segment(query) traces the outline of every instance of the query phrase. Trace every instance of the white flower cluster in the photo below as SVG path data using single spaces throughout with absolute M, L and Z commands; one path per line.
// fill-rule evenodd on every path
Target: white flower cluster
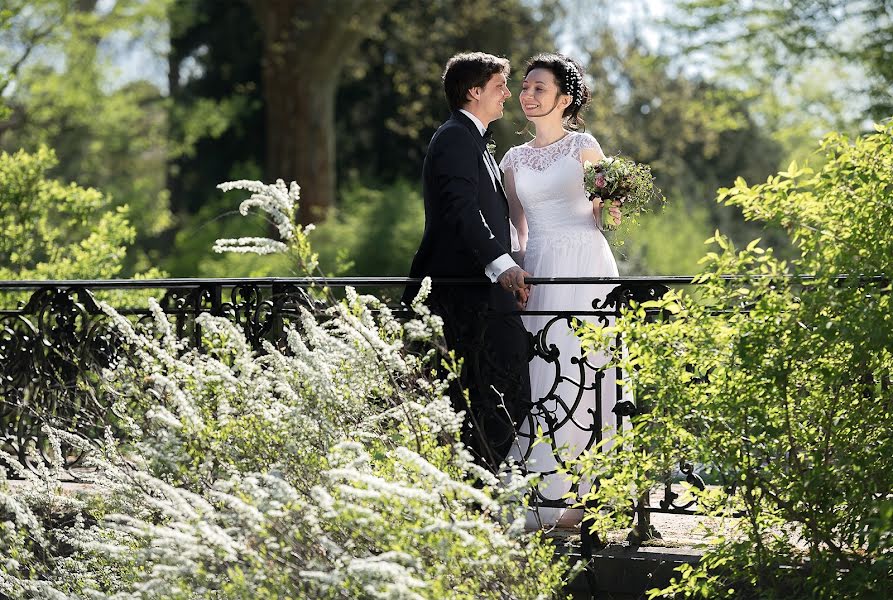
M 432 313 L 424 301 L 430 294 L 432 287 L 432 283 L 430 277 L 425 277 L 421 284 L 420 289 L 415 298 L 411 301 L 411 306 L 417 318 L 404 324 L 404 329 L 409 340 L 416 340 L 425 339 L 431 335 L 429 332 L 433 332 L 437 337 L 443 334 L 443 323 L 442 318 Z
M 221 183 L 217 187 L 225 192 L 237 189 L 251 192 L 251 196 L 240 203 L 239 210 L 241 215 L 246 216 L 252 208 L 258 208 L 277 229 L 280 240 L 262 237 L 223 238 L 216 241 L 213 246 L 213 252 L 253 253 L 263 255 L 282 253 L 294 249 L 309 272 L 316 268 L 316 257 L 310 253 L 307 236 L 315 228 L 312 223 L 302 227 L 296 220 L 296 216 L 300 194 L 300 188 L 296 182 L 291 182 L 287 187 L 283 180 L 279 179 L 272 185 L 252 180 L 240 180 Z
M 131 357 L 103 375 L 109 396 L 114 397 L 129 439 L 121 443 L 109 433 L 99 447 L 63 430 L 47 430 L 51 466 L 35 473 L 23 470 L 25 492 L 0 483 L 0 596 L 19 598 L 248 597 L 442 598 L 445 590 L 456 590 L 453 597 L 478 597 L 496 588 L 502 597 L 549 597 L 560 584 L 565 567 L 541 541 L 521 538 L 518 517 L 524 507 L 504 504 L 518 495 L 522 479 L 510 485 L 491 477 L 483 490 L 468 484 L 475 469 L 459 437 L 462 421 L 447 395 L 447 382 L 431 376 L 435 352 L 408 353 L 403 342 L 411 337 L 414 345 L 434 335 L 441 323 L 428 315 L 402 325 L 378 299 L 349 290 L 346 298 L 319 316 L 303 310 L 299 323 L 287 332 L 285 348 L 268 343 L 263 354 L 254 353 L 236 324 L 205 314 L 198 319 L 204 335 L 202 348 L 191 348 L 173 335 L 170 323 L 156 302 L 151 302 L 152 322 L 146 331 L 104 305 Z M 91 491 L 83 497 L 62 492 L 58 479 L 62 443 L 88 453 L 82 478 Z
M 243 216 L 247 215 L 251 208 L 255 207 L 266 213 L 277 228 L 282 240 L 288 241 L 294 239 L 295 229 L 293 224 L 295 213 L 300 197 L 300 188 L 297 183 L 293 182 L 287 187 L 282 179 L 278 179 L 275 184 L 271 185 L 256 181 L 246 180 L 240 180 L 221 183 L 217 187 L 225 192 L 237 189 L 248 191 L 252 193 L 251 197 L 240 204 L 239 211 Z
M 427 279 L 413 305 L 418 318 L 401 324 L 381 300 L 352 290 L 319 314 L 304 308 L 282 338 L 255 353 L 237 324 L 205 314 L 195 320 L 203 335 L 198 349 L 178 338 L 158 302 L 150 300 L 151 321 L 137 325 L 107 305 L 101 305 L 125 348 L 127 359 L 101 373 L 105 399 L 118 417 L 116 434 L 109 428 L 100 444 L 59 429 L 46 429 L 48 468 L 32 447 L 37 471 L 22 470 L 24 492 L 0 481 L 0 598 L 284 597 L 418 598 L 469 597 L 549 598 L 561 586 L 566 567 L 540 539 L 521 538 L 523 477 L 496 477 L 474 465 L 460 438 L 463 417 L 453 410 L 446 381 L 435 376 L 440 356 L 430 341 L 442 335 L 442 321 L 421 304 L 432 286 Z M 244 189 L 253 195 L 240 206 L 242 214 L 255 207 L 268 214 L 283 241 L 260 238 L 218 240 L 214 250 L 261 253 L 295 251 L 306 270 L 316 265 L 306 232 L 294 219 L 300 188 L 236 180 L 219 186 L 221 190 Z M 64 447 L 84 454 L 82 480 L 90 491 L 82 496 L 63 492 L 59 479 Z M 475 479 L 484 483 L 483 490 L 468 484 Z
M 261 255 L 280 253 L 285 252 L 288 248 L 287 244 L 279 241 L 268 238 L 260 237 L 243 237 L 241 238 L 222 238 L 217 240 L 213 246 L 213 251 L 219 253 L 231 252 L 236 253 L 253 253 Z

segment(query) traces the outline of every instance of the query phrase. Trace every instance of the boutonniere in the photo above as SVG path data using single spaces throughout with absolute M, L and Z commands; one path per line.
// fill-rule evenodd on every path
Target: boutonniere
M 495 140 L 494 142 L 492 139 L 487 141 L 486 146 L 487 151 L 493 156 L 495 157 L 496 145 Z

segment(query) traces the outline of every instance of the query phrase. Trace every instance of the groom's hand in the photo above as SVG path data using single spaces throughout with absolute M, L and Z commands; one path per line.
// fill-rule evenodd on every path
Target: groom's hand
M 530 277 L 531 275 L 519 267 L 517 266 L 513 266 L 501 273 L 498 277 L 498 282 L 505 290 L 513 292 L 522 289 L 528 288 L 529 286 L 525 281 L 525 277 Z
M 527 298 L 530 290 L 530 285 L 526 283 L 525 278 L 532 276 L 518 266 L 514 266 L 501 273 L 498 277 L 498 282 L 504 289 L 513 293 L 521 306 L 526 305 Z

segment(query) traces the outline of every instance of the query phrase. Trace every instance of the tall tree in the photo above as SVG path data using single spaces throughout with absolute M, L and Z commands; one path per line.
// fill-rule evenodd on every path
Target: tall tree
M 339 77 L 334 112 L 338 201 L 345 209 L 338 218 L 355 209 L 352 199 L 380 197 L 357 189 L 357 185 L 404 191 L 407 187 L 390 185 L 401 176 L 416 181 L 428 138 L 447 111 L 440 78 L 445 61 L 456 51 L 478 49 L 510 57 L 516 65 L 536 50 L 555 48 L 551 27 L 556 22 L 549 4 L 517 0 L 435 0 L 424 3 L 396 0 L 379 20 L 366 22 L 366 37 L 345 64 Z M 185 223 L 175 243 L 183 245 L 174 262 L 166 264 L 172 273 L 187 275 L 208 267 L 200 252 L 218 237 L 240 236 L 239 230 L 227 229 L 230 219 L 217 219 L 226 209 L 214 185 L 224 179 L 285 177 L 283 171 L 269 167 L 267 137 L 284 135 L 284 126 L 272 125 L 261 68 L 264 43 L 255 10 L 245 2 L 219 4 L 213 0 L 177 0 L 170 9 L 171 34 L 170 71 L 172 145 L 176 155 L 170 164 L 169 181 L 173 204 Z M 498 132 L 500 151 L 514 143 L 523 118 L 513 100 Z M 406 196 L 373 213 L 379 224 L 406 217 L 405 203 L 414 201 Z M 274 82 L 291 102 L 293 98 L 293 78 Z M 359 239 L 347 240 L 339 233 L 336 243 L 342 248 L 358 248 L 366 243 Z M 297 179 L 303 188 L 304 202 L 314 200 L 307 179 Z M 291 143 L 308 144 L 303 136 L 295 134 Z M 398 262 L 393 256 L 379 267 Z M 213 273 L 227 272 L 215 265 Z
M 388 0 L 250 0 L 262 33 L 263 47 L 262 76 L 267 128 L 267 177 L 299 181 L 302 186 L 302 223 L 319 220 L 335 201 L 335 96 L 342 71 L 347 61 L 393 2 Z
M 54 177 L 101 189 L 118 205 L 129 204 L 140 245 L 148 245 L 151 239 L 171 224 L 164 183 L 166 132 L 162 92 L 154 83 L 123 72 L 116 59 L 133 40 L 154 36 L 163 26 L 166 2 L 74 0 L 7 0 L 0 12 L 0 71 L 6 72 L 3 94 L 11 108 L 6 118 L 0 117 L 0 149 L 36 152 L 43 144 L 54 149 L 58 159 L 48 174 Z M 148 254 L 130 253 L 124 273 L 139 271 L 157 258 Z
M 509 58 L 514 69 L 508 85 L 517 94 L 523 72 L 523 61 L 535 53 L 555 49 L 556 43 L 552 29 L 562 13 L 557 5 L 519 0 L 433 0 L 423 3 L 407 0 L 398 0 L 381 20 L 380 27 L 361 46 L 360 50 L 348 64 L 338 95 L 338 133 L 350 142 L 338 147 L 338 164 L 369 179 L 390 180 L 398 176 L 418 180 L 422 158 L 431 134 L 449 113 L 441 81 L 444 64 L 451 55 L 459 51 L 480 50 Z M 514 96 L 506 105 L 506 117 L 493 124 L 500 153 L 520 140 L 515 134 L 526 122 Z

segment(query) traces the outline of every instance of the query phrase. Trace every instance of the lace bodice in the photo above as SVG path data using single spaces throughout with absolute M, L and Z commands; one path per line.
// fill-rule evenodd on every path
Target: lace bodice
M 587 133 L 568 132 L 566 136 L 553 143 L 541 148 L 533 147 L 528 143 L 511 148 L 505 154 L 499 166 L 504 172 L 510 169 L 516 172 L 521 167 L 526 167 L 534 171 L 543 172 L 557 161 L 565 157 L 573 157 L 580 163 L 580 151 L 587 148 L 600 149 L 600 145 L 593 136 Z
M 538 148 L 525 144 L 511 148 L 502 159 L 500 166 L 503 171 L 512 175 L 516 192 L 525 212 L 529 233 L 528 250 L 531 244 L 592 244 L 594 236 L 602 237 L 595 226 L 592 214 L 592 206 L 584 191 L 581 150 L 585 148 L 601 149 L 594 137 L 587 133 L 569 132 L 565 137 L 545 147 Z

